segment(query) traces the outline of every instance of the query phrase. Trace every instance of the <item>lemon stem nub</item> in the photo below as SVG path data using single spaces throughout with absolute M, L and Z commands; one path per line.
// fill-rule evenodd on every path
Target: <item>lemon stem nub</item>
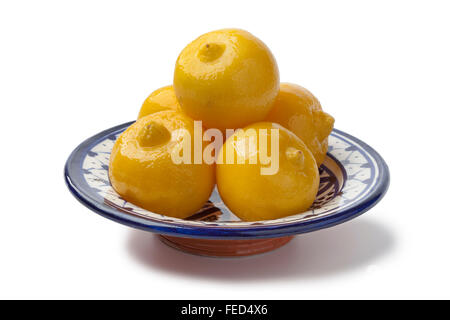
M 211 62 L 216 60 L 221 57 L 223 53 L 225 50 L 225 46 L 224 44 L 216 43 L 208 43 L 201 47 L 201 48 L 198 53 L 198 58 L 203 62 Z
M 304 156 L 302 151 L 292 147 L 288 147 L 286 151 L 286 156 L 288 160 L 295 163 L 301 167 L 303 167 L 304 163 Z
M 170 140 L 171 135 L 168 129 L 163 125 L 157 122 L 151 121 L 144 126 L 140 131 L 138 137 L 139 144 L 143 147 L 150 147 L 163 144 Z

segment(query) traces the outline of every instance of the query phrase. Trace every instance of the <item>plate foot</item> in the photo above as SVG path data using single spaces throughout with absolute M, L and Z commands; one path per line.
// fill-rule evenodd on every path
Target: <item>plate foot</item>
M 185 238 L 161 235 L 160 236 L 161 241 L 167 245 L 176 249 L 193 254 L 205 256 L 218 257 L 233 257 L 248 256 L 271 251 L 276 249 L 288 243 L 294 236 L 278 238 L 257 239 L 245 240 L 215 240 L 203 239 Z

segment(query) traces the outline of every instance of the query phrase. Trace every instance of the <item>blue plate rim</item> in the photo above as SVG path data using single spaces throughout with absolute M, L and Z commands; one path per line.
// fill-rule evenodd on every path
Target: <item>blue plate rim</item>
M 216 239 L 229 239 L 270 238 L 281 237 L 310 232 L 334 226 L 357 217 L 367 211 L 379 202 L 386 193 L 390 183 L 390 175 L 388 166 L 381 156 L 370 146 L 356 137 L 337 129 L 333 129 L 333 131 L 360 145 L 373 159 L 378 167 L 379 173 L 376 183 L 370 193 L 349 207 L 328 215 L 322 216 L 308 220 L 302 220 L 284 225 L 262 225 L 231 227 L 222 227 L 218 224 L 213 227 L 184 225 L 155 221 L 121 212 L 107 205 L 91 199 L 87 193 L 83 191 L 83 186 L 87 186 L 81 174 L 81 162 L 89 149 L 101 139 L 125 128 L 134 123 L 134 120 L 105 130 L 85 140 L 73 150 L 66 162 L 64 169 L 64 177 L 67 186 L 76 199 L 88 208 L 102 216 L 122 224 L 135 228 L 160 234 L 182 237 Z

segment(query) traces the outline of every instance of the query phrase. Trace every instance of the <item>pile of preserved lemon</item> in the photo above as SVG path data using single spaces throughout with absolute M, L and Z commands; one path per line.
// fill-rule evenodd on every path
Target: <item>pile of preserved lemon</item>
M 124 199 L 150 211 L 178 218 L 185 218 L 196 213 L 209 198 L 216 184 L 221 197 L 229 209 L 242 220 L 251 221 L 274 219 L 302 212 L 308 209 L 314 201 L 319 185 L 318 167 L 324 161 L 328 147 L 328 137 L 332 130 L 335 119 L 322 110 L 320 103 L 309 91 L 297 85 L 279 82 L 279 72 L 275 58 L 263 42 L 248 32 L 237 29 L 225 29 L 204 34 L 185 47 L 176 61 L 173 84 L 154 91 L 145 101 L 139 113 L 138 120 L 120 135 L 113 148 L 110 160 L 109 175 L 112 186 Z M 210 155 L 214 161 L 204 155 Z

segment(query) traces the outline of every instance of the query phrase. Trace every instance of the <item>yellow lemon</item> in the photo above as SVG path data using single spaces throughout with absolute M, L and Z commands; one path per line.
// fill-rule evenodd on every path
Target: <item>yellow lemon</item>
M 319 101 L 313 94 L 303 87 L 293 84 L 281 83 L 279 93 L 271 110 L 266 120 L 280 124 L 295 133 L 307 146 L 314 156 L 319 167 L 325 159 L 328 147 L 328 137 L 332 130 L 334 123 L 334 118 L 323 111 Z
M 244 221 L 253 221 L 275 219 L 306 211 L 312 204 L 318 191 L 319 181 L 319 175 L 316 162 L 312 154 L 306 146 L 295 134 L 278 124 L 267 122 L 259 122 L 246 127 L 241 131 L 237 131 L 233 136 L 229 137 L 219 153 L 216 169 L 216 178 L 218 190 L 222 199 L 231 211 Z M 264 158 L 270 154 L 270 161 Z M 234 164 L 230 164 L 230 160 L 234 160 Z
M 141 118 L 120 135 L 113 148 L 110 159 L 109 175 L 112 186 L 124 199 L 130 202 L 150 211 L 178 218 L 185 218 L 197 212 L 208 199 L 215 185 L 215 171 L 213 165 L 204 164 L 182 163 L 176 164 L 173 159 L 173 154 L 179 154 L 180 150 L 193 154 L 194 145 L 193 140 L 194 123 L 192 119 L 179 112 L 173 111 L 161 111 Z M 181 149 L 185 143 L 190 149 Z
M 277 64 L 274 57 L 267 46 L 260 40 L 248 32 L 237 29 L 224 29 L 204 34 L 186 46 L 178 57 L 175 68 L 173 85 L 179 102 L 183 111 L 195 120 L 202 120 L 205 127 L 210 128 L 217 128 L 221 130 L 242 127 L 257 121 L 262 121 L 268 113 L 277 95 L 279 87 L 279 74 Z
M 169 85 L 171 86 L 166 86 L 156 90 L 150 94 L 144 102 L 139 112 L 138 119 L 157 112 L 167 110 L 173 110 L 177 111 L 181 109 L 175 95 L 174 91 L 173 86 Z

